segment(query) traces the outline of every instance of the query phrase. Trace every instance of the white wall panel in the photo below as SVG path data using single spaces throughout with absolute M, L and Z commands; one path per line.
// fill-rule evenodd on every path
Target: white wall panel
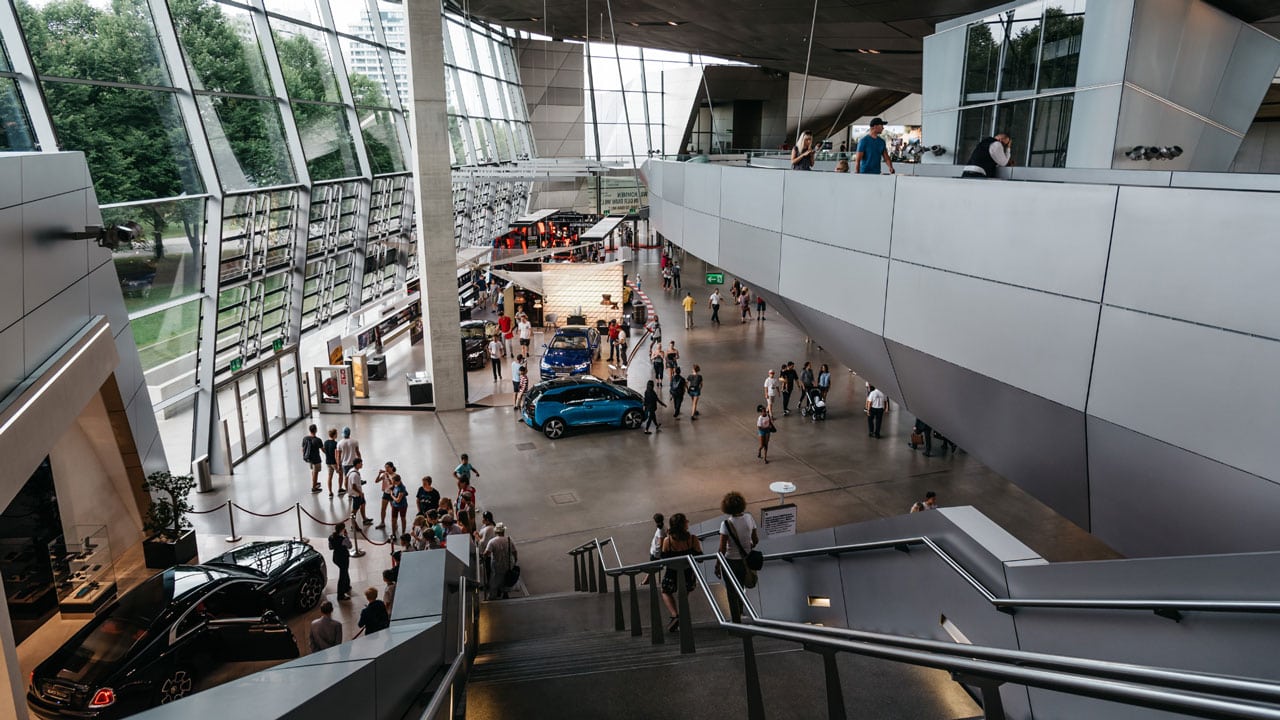
M 691 209 L 685 208 L 683 212 L 683 247 L 690 253 L 712 265 L 719 264 L 719 242 L 720 220 L 717 216 L 708 214 Z
M 648 188 L 650 196 L 662 196 L 662 183 L 663 173 L 666 163 L 658 160 L 647 160 L 642 164 L 641 176 Z
M 720 246 L 718 255 L 722 265 L 727 264 L 726 271 L 747 281 L 749 285 L 756 285 L 775 292 L 778 288 L 781 237 L 779 233 L 722 219 L 720 223 Z
M 954 60 L 965 57 L 967 26 L 961 26 L 927 36 L 923 42 L 925 50 L 923 57 L 922 108 L 924 112 L 956 108 L 960 102 L 963 64 Z
M 29 313 L 57 293 L 87 274 L 86 240 L 55 239 L 49 236 L 68 231 L 83 231 L 86 223 L 84 190 L 78 190 L 23 204 L 23 242 L 22 265 L 25 278 L 24 299 L 24 311 Z M 24 168 L 29 166 L 30 162 L 24 162 Z
M 8 393 L 25 379 L 26 373 L 24 354 L 24 328 L 21 320 L 0 331 L 0 399 L 4 398 Z
M 1128 47 L 1130 30 L 1133 13 L 1133 0 L 1107 0 L 1107 2 L 1090 4 L 1085 14 L 1084 25 L 1076 85 L 1082 87 L 1121 82 L 1124 76 L 1126 51 Z
M 665 237 L 675 243 L 683 245 L 683 222 L 684 210 L 683 206 L 664 199 L 662 223 L 660 230 Z
M 735 167 L 726 167 L 722 169 L 720 212 L 721 216 L 743 224 L 776 232 L 781 232 L 783 187 L 784 179 L 791 173 L 784 171 L 764 171 L 755 168 Z
M 32 373 L 89 322 L 89 281 L 84 277 L 24 317 L 24 359 L 27 376 Z
M 685 179 L 684 207 L 705 213 L 718 216 L 720 212 L 720 201 L 721 171 L 724 166 L 707 163 L 697 163 L 684 165 Z
M 1280 49 L 1272 36 L 1251 26 L 1242 26 L 1232 50 L 1231 58 L 1222 76 L 1225 81 L 1218 84 L 1217 91 L 1209 116 L 1235 130 L 1244 132 L 1248 130 L 1257 112 L 1258 107 L 1280 63 Z
M 817 243 L 783 234 L 780 270 L 779 293 L 785 297 L 880 335 L 883 327 L 885 289 L 889 261 L 885 258 Z
M 22 222 L 22 207 L 0 207 L 0 223 L 1 233 L 4 261 L 0 263 L 0 330 L 7 327 L 22 317 L 24 309 L 23 293 L 24 283 L 23 266 L 21 257 L 23 245 L 21 234 Z M 0 168 L 18 166 L 12 164 L 0 164 Z
M 1258 193 L 1177 189 L 1133 188 L 1120 188 L 1115 234 L 1107 276 L 1106 303 L 1273 338 L 1280 338 L 1280 313 L 1263 310 L 1280 308 L 1280 284 L 1276 280 L 1276 269 L 1280 267 L 1280 247 L 1274 233 L 1259 230 L 1280 228 L 1280 202 L 1267 202 Z
M 673 202 L 682 205 L 684 204 L 684 172 L 686 165 L 679 163 L 667 163 L 662 170 L 661 179 L 662 197 L 669 202 Z
M 977 181 L 956 179 L 899 177 L 893 224 L 893 258 L 1097 302 L 1101 300 L 1116 189 L 1108 186 Z
M 1119 107 L 1124 85 L 1117 84 L 1079 91 L 1075 93 L 1070 124 L 1070 139 L 1067 155 L 1067 168 L 1110 168 L 1117 153 L 1114 142 L 1119 120 Z M 1122 72 L 1122 65 L 1117 72 Z
M 783 204 L 783 232 L 789 235 L 884 256 L 889 255 L 889 241 L 893 218 L 894 196 L 894 176 L 862 177 L 813 172 L 795 172 L 786 174 Z
M 897 262 L 891 262 L 884 336 L 913 348 L 1077 410 L 1084 409 L 1098 310 L 1095 304 Z
M 83 153 L 76 151 L 55 153 L 35 153 L 22 156 L 22 177 L 21 190 L 24 203 L 67 192 L 70 189 L 81 190 L 91 185 Z
M 1274 453 L 1276 398 L 1280 398 L 1280 342 L 1104 306 L 1098 334 L 1096 358 L 1089 398 L 1088 414 L 1163 440 L 1232 466 L 1269 478 L 1280 478 L 1280 457 Z

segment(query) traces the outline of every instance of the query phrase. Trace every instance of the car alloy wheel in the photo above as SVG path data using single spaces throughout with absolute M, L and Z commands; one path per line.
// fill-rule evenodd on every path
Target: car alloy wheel
M 186 697 L 193 691 L 194 681 L 190 673 L 184 669 L 177 669 L 170 673 L 164 680 L 159 691 L 159 704 L 166 704 Z
M 545 423 L 543 427 L 543 431 L 546 437 L 550 439 L 556 439 L 562 436 L 566 429 L 566 424 L 561 418 L 552 418 Z
M 297 591 L 296 600 L 297 607 L 300 612 L 304 612 L 313 608 L 320 603 L 323 592 L 323 584 L 320 578 L 314 575 L 309 575 L 304 580 Z
M 628 429 L 639 429 L 643 422 L 643 414 L 638 410 L 633 408 L 626 411 L 622 419 L 623 426 Z

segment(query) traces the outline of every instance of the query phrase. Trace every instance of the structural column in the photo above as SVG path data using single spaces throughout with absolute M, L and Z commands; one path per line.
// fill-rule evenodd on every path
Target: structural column
M 411 80 L 415 171 L 414 176 L 418 201 L 417 250 L 420 268 L 422 312 L 425 336 L 423 347 L 427 370 L 433 382 L 435 407 L 439 410 L 452 410 L 465 408 L 464 373 L 458 310 L 457 255 L 454 238 L 451 172 L 448 143 L 441 5 L 437 2 L 405 4 Z

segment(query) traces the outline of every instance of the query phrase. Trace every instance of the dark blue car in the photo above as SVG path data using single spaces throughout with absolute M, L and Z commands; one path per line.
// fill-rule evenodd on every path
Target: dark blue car
M 600 334 L 595 328 L 586 326 L 568 326 L 558 329 L 552 338 L 544 347 L 544 353 L 540 363 L 541 378 L 545 380 L 554 378 L 589 374 L 593 359 L 599 359 Z
M 643 421 L 643 400 L 640 394 L 625 386 L 615 385 L 590 375 L 546 381 L 538 384 L 528 392 L 521 411 L 523 420 L 531 427 L 542 430 L 549 439 L 559 439 L 569 427 L 593 425 L 619 425 L 628 429 L 638 429 Z

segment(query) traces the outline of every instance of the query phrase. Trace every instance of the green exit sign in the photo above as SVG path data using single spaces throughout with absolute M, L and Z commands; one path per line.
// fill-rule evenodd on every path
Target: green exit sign
M 230 371 L 234 373 L 235 372 L 239 372 L 243 367 L 243 358 L 239 357 L 231 359 L 230 366 Z
M 724 285 L 724 273 L 712 273 L 708 272 L 706 275 L 706 285 Z
M 284 347 L 284 342 L 282 338 L 277 338 L 273 341 L 272 346 L 273 352 L 279 353 Z

